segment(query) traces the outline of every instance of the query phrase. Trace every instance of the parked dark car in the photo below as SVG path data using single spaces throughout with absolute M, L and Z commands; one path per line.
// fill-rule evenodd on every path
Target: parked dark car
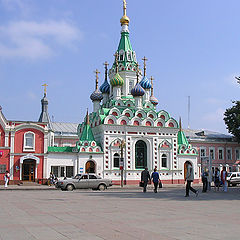
M 75 189 L 90 189 L 103 191 L 108 187 L 112 186 L 112 181 L 109 179 L 103 179 L 100 177 L 94 174 L 84 174 L 82 175 L 78 174 L 73 178 L 71 179 L 59 180 L 56 185 L 56 188 L 61 188 L 61 190 L 65 190 L 72 191 Z

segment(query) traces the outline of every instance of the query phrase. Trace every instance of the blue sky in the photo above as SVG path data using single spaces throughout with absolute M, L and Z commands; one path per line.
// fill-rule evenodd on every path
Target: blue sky
M 122 15 L 122 0 L 116 0 L 40 0 L 0 0 L 0 76 L 1 86 L 0 103 L 7 119 L 20 120 L 38 120 L 41 109 L 40 101 L 43 95 L 42 83 L 48 83 L 49 114 L 57 121 L 81 123 L 87 108 L 92 109 L 92 104 L 89 97 L 94 89 L 95 81 L 94 71 L 97 67 L 101 71 L 100 78 L 103 82 L 104 74 L 103 62 L 107 60 L 111 65 L 120 39 L 120 19 Z M 187 127 L 187 98 L 191 96 L 190 127 L 194 129 L 207 129 L 223 132 L 227 132 L 226 128 L 222 119 L 224 110 L 232 105 L 231 100 L 239 100 L 240 88 L 233 77 L 240 74 L 239 58 L 240 46 L 239 14 L 240 0 L 203 0 L 199 1 L 185 0 L 147 0 L 128 0 L 127 14 L 130 18 L 130 37 L 132 45 L 137 54 L 137 58 L 142 67 L 142 57 L 146 56 L 149 60 L 147 64 L 147 75 L 155 78 L 154 94 L 159 100 L 158 110 L 164 109 L 177 119 L 182 116 L 183 127 Z

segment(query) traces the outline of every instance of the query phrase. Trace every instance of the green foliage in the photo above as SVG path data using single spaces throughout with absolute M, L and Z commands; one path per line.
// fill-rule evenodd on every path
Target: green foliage
M 234 104 L 231 108 L 226 109 L 224 116 L 225 116 L 223 120 L 225 121 L 225 123 L 227 126 L 228 131 L 235 136 L 239 144 L 240 142 L 240 101 L 233 101 L 233 105 Z

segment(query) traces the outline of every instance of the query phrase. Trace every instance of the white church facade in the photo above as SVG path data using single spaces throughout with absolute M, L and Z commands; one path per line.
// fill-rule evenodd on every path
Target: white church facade
M 104 178 L 110 178 L 116 183 L 120 183 L 120 168 L 123 164 L 124 183 L 128 184 L 137 184 L 140 179 L 141 172 L 146 166 L 151 171 L 156 167 L 160 172 L 162 181 L 166 183 L 180 183 L 184 182 L 184 165 L 186 161 L 190 161 L 193 165 L 196 181 L 200 180 L 200 167 L 197 163 L 198 151 L 189 144 L 181 128 L 181 125 L 164 110 L 157 111 L 158 100 L 153 96 L 153 78 L 148 78 L 146 72 L 146 63 L 147 59 L 143 57 L 144 65 L 143 71 L 140 71 L 135 52 L 130 42 L 128 26 L 130 21 L 126 14 L 126 3 L 124 0 L 123 9 L 123 16 L 120 21 L 121 23 L 121 36 L 119 44 L 112 67 L 108 70 L 108 63 L 105 63 L 105 79 L 99 89 L 99 73 L 96 69 L 96 87 L 90 98 L 93 104 L 93 111 L 89 114 L 87 113 L 83 122 L 77 126 L 72 124 L 72 130 L 68 130 L 67 123 L 65 129 L 63 124 L 51 123 L 48 117 L 46 118 L 50 131 L 49 144 L 45 166 L 44 176 L 47 178 L 52 170 L 58 177 L 74 175 L 78 173 L 93 172 Z M 69 146 L 56 146 L 58 141 L 62 138 L 69 139 Z M 73 148 L 72 144 L 73 142 L 77 142 Z M 59 131 L 59 127 L 63 129 Z

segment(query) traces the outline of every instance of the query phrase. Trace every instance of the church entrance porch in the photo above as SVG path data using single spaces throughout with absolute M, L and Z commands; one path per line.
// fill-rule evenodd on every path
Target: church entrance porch
M 22 166 L 22 180 L 25 181 L 31 181 L 31 182 L 35 181 L 35 173 L 36 165 L 36 161 L 31 159 L 26 159 L 28 160 L 24 160 Z

